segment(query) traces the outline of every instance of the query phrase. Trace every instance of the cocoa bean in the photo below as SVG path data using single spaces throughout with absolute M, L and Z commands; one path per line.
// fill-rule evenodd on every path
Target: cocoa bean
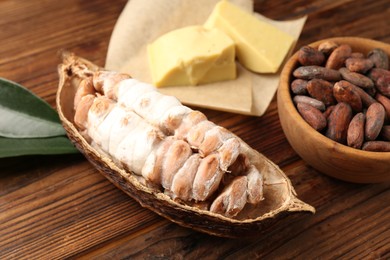
M 389 58 L 385 51 L 379 48 L 376 48 L 369 52 L 368 57 L 374 64 L 374 65 L 376 68 L 380 68 L 388 70 L 389 68 Z
M 344 66 L 346 59 L 349 58 L 352 52 L 352 51 L 350 46 L 346 44 L 342 44 L 335 49 L 334 50 L 330 55 L 326 63 L 325 67 L 329 69 L 332 69 L 337 70 Z
M 336 105 L 331 105 L 333 106 L 328 106 L 324 112 L 323 111 L 323 115 L 324 115 L 327 120 L 330 114 L 333 110 L 335 106 Z
M 360 149 L 363 143 L 364 139 L 364 135 L 365 117 L 363 113 L 357 113 L 352 119 L 349 125 L 347 133 L 347 142 L 348 146 L 358 149 Z
M 299 79 L 295 79 L 291 84 L 291 90 L 294 94 L 299 95 L 303 95 L 307 94 L 307 87 L 308 81 L 306 80 Z
M 390 75 L 385 75 L 381 77 L 376 81 L 376 87 L 379 92 L 385 96 L 390 98 Z
M 328 56 L 338 47 L 338 44 L 332 41 L 327 41 L 322 43 L 318 46 L 318 50 Z
M 347 133 L 349 124 L 352 118 L 352 111 L 351 107 L 347 103 L 341 102 L 336 105 L 333 110 L 329 116 L 327 121 L 328 125 L 328 127 L 325 135 L 329 138 L 335 141 L 340 143 L 345 144 L 347 139 Z
M 359 52 L 355 52 L 351 53 L 350 57 L 353 58 L 365 58 L 365 55 L 363 53 Z
M 347 68 L 344 67 L 339 69 L 340 75 L 341 73 L 342 78 L 360 87 L 365 88 L 373 88 L 374 86 L 374 82 L 369 78 L 359 73 L 349 71 Z
M 390 152 L 390 142 L 386 141 L 367 141 L 369 142 L 365 142 L 362 147 L 362 150 L 368 151 L 379 152 Z
M 375 97 L 378 102 L 381 103 L 385 110 L 386 114 L 387 121 L 389 121 L 390 123 L 390 99 L 385 96 L 384 96 L 379 93 L 377 93 Z
M 347 69 L 352 72 L 355 72 L 364 74 L 374 66 L 374 64 L 370 59 L 360 58 L 354 58 L 350 57 L 352 58 L 348 58 L 345 63 Z
M 336 102 L 336 100 L 333 95 L 333 84 L 328 81 L 320 79 L 313 79 L 308 82 L 307 87 L 307 91 L 311 97 L 312 97 L 323 102 L 326 106 L 334 105 Z
M 375 99 L 364 90 L 361 88 L 356 86 L 351 83 L 352 86 L 356 93 L 360 96 L 362 103 L 365 107 L 369 107 L 372 104 L 378 101 L 375 100 Z M 372 89 L 367 89 L 367 90 L 371 90 Z M 375 88 L 371 88 L 373 89 Z
M 307 96 L 301 95 L 297 95 L 295 96 L 294 96 L 293 100 L 295 104 L 301 103 L 305 103 L 314 107 L 322 111 L 326 110 L 325 109 L 325 104 L 322 102 L 318 100 Z
M 372 68 L 367 75 L 375 84 L 379 78 L 385 76 L 390 76 L 390 71 L 384 69 L 378 68 Z
M 344 102 L 350 105 L 352 109 L 354 112 L 358 112 L 362 111 L 362 102 L 360 96 L 354 89 L 353 85 L 347 81 L 343 80 L 340 81 L 335 83 L 334 87 L 333 88 L 333 94 L 335 98 L 338 102 Z
M 371 141 L 375 140 L 378 136 L 384 124 L 385 116 L 385 111 L 383 106 L 379 103 L 375 103 L 368 107 L 366 114 L 365 133 L 365 138 L 367 141 Z
M 299 112 L 303 118 L 309 125 L 315 129 L 315 130 L 320 131 L 326 127 L 327 123 L 326 119 L 321 112 L 321 111 L 314 107 L 305 103 L 297 103 L 297 108 Z
M 317 78 L 329 81 L 337 81 L 341 79 L 341 76 L 339 71 L 325 68 L 319 66 L 314 65 L 310 66 L 304 66 L 296 68 L 293 73 L 294 77 L 301 79 L 309 80 L 312 79 Z
M 383 126 L 381 131 L 380 136 L 385 140 L 390 141 L 390 125 L 385 125 L 387 126 Z
M 317 50 L 312 47 L 308 46 L 303 46 L 297 53 L 297 57 L 300 64 L 304 66 L 315 65 L 322 65 L 325 60 L 325 57 L 323 53 Z

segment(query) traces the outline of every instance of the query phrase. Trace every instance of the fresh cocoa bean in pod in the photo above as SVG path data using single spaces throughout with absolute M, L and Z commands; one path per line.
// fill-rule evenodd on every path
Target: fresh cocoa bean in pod
M 379 48 L 376 48 L 369 52 L 368 57 L 374 64 L 375 67 L 387 70 L 389 69 L 389 60 L 388 56 L 385 51 Z
M 390 141 L 390 125 L 386 125 L 385 127 L 384 125 L 381 131 L 380 136 L 385 140 Z
M 362 147 L 362 150 L 368 151 L 379 152 L 390 152 L 390 142 L 386 141 L 367 141 L 369 142 L 365 142 Z
M 355 72 L 364 74 L 371 69 L 374 65 L 374 64 L 370 59 L 360 58 L 354 58 L 350 57 L 352 58 L 348 58 L 345 63 L 347 69 L 352 72 Z
M 344 66 L 346 59 L 349 58 L 352 52 L 352 50 L 350 46 L 346 44 L 342 44 L 335 49 L 334 50 L 330 55 L 326 63 L 325 67 L 329 69 L 337 70 Z
M 385 111 L 383 106 L 379 103 L 373 103 L 367 110 L 366 114 L 365 133 L 365 138 L 367 141 L 371 141 L 375 140 L 378 136 L 384 124 L 385 116 Z
M 324 63 L 325 59 L 325 57 L 323 53 L 319 51 L 312 47 L 308 46 L 302 46 L 297 53 L 297 57 L 300 64 L 304 66 L 315 65 L 321 65 Z
M 354 86 L 350 83 L 348 81 L 342 80 L 340 81 L 335 83 L 334 87 L 333 88 L 333 94 L 335 98 L 338 102 L 344 102 L 350 105 L 352 109 L 354 112 L 358 112 L 362 111 L 362 102 L 360 97 L 358 93 L 354 90 Z
M 375 97 L 378 102 L 381 103 L 385 110 L 386 114 L 387 121 L 389 121 L 390 123 L 390 99 L 385 96 L 384 96 L 379 93 L 377 93 Z
M 327 123 L 326 119 L 321 112 L 321 111 L 314 107 L 305 103 L 297 103 L 297 108 L 299 112 L 303 118 L 309 125 L 315 129 L 315 130 L 320 131 L 326 127 Z
M 339 71 L 331 69 L 329 69 L 319 66 L 314 65 L 310 66 L 301 66 L 294 70 L 293 74 L 296 78 L 308 80 L 316 78 L 325 80 L 330 81 L 336 81 L 341 80 L 341 75 Z
M 347 133 L 347 142 L 348 146 L 358 149 L 360 149 L 363 143 L 364 139 L 364 134 L 365 118 L 364 114 L 360 112 L 355 115 L 352 119 L 349 125 Z
M 328 125 L 328 127 L 325 135 L 329 138 L 337 142 L 344 144 L 346 144 L 348 127 L 352 118 L 352 110 L 349 104 L 343 102 L 336 104 L 333 110 L 329 116 L 327 121 Z
M 374 86 L 374 82 L 369 78 L 359 73 L 349 71 L 348 69 L 343 67 L 344 68 L 340 68 L 339 71 L 341 74 L 342 78 L 358 86 L 366 89 L 367 88 L 373 88 Z
M 332 41 L 325 41 L 327 42 L 323 42 L 318 46 L 318 50 L 321 52 L 325 55 L 329 56 L 339 45 L 336 43 Z
M 307 96 L 301 95 L 297 95 L 293 98 L 293 102 L 296 104 L 301 103 L 305 103 L 314 107 L 318 109 L 319 110 L 324 111 L 325 109 L 325 104 L 322 102 L 318 100 Z
M 308 81 L 306 80 L 299 79 L 295 79 L 291 84 L 291 90 L 294 94 L 299 95 L 306 95 L 307 93 L 307 87 Z
M 307 87 L 307 91 L 310 96 L 316 99 L 321 101 L 327 106 L 333 105 L 336 103 L 336 99 L 333 95 L 333 84 L 328 81 L 320 79 L 313 79 L 308 82 Z

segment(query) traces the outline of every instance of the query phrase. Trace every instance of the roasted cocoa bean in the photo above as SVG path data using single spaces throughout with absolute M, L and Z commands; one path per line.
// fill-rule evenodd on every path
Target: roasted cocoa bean
M 376 81 L 376 87 L 379 92 L 385 96 L 390 98 L 390 75 L 385 75 L 381 77 Z
M 294 94 L 299 95 L 306 95 L 307 93 L 307 87 L 308 81 L 306 80 L 299 79 L 295 79 L 291 84 L 291 90 Z
M 368 57 L 374 64 L 374 65 L 376 68 L 380 68 L 388 70 L 389 68 L 389 58 L 385 51 L 379 48 L 376 48 L 369 52 Z
M 339 71 L 318 66 L 313 65 L 311 66 L 304 66 L 296 68 L 293 73 L 294 77 L 301 79 L 309 80 L 312 79 L 317 78 L 329 81 L 337 81 L 341 79 L 341 76 Z
M 346 59 L 349 58 L 352 52 L 352 50 L 350 46 L 346 44 L 342 44 L 335 49 L 334 50 L 330 55 L 326 63 L 325 67 L 329 69 L 332 69 L 337 70 L 344 66 L 345 64 Z
M 326 127 L 327 123 L 326 119 L 321 112 L 321 111 L 314 107 L 305 103 L 297 103 L 297 108 L 299 112 L 303 118 L 309 125 L 315 129 L 315 130 L 320 131 Z
M 364 135 L 365 117 L 363 113 L 357 113 L 352 119 L 349 125 L 347 133 L 347 142 L 348 146 L 355 148 L 360 149 L 363 143 L 364 139 Z
M 387 126 L 383 126 L 381 131 L 380 136 L 385 140 L 390 141 L 390 125 L 385 125 Z
M 375 99 L 364 90 L 361 88 L 356 86 L 351 83 L 352 86 L 356 93 L 360 96 L 363 106 L 368 107 L 372 104 L 378 101 L 375 100 Z M 366 89 L 369 90 L 371 89 Z M 374 89 L 373 87 L 372 89 Z
M 324 112 L 323 111 L 323 115 L 324 115 L 327 120 L 330 114 L 333 110 L 335 106 L 336 105 L 331 105 L 333 106 L 328 106 Z
M 294 96 L 293 100 L 295 104 L 301 103 L 305 103 L 314 107 L 321 111 L 324 111 L 325 109 L 326 108 L 324 103 L 323 102 L 316 99 L 312 98 L 308 96 L 301 95 L 297 95 L 295 96 Z
M 355 72 L 364 74 L 371 69 L 374 65 L 374 64 L 370 59 L 360 58 L 354 58 L 350 57 L 352 58 L 348 58 L 345 63 L 347 69 L 352 72 Z
M 328 127 L 325 135 L 329 138 L 335 141 L 340 143 L 345 144 L 347 139 L 347 133 L 349 124 L 352 118 L 352 110 L 349 104 L 342 102 L 336 105 L 333 110 L 329 116 L 327 121 L 328 125 Z
M 390 71 L 384 69 L 378 68 L 372 68 L 367 75 L 375 84 L 379 78 L 385 76 L 390 76 Z
M 360 97 L 358 93 L 354 90 L 354 86 L 350 83 L 348 81 L 342 80 L 340 81 L 335 83 L 334 87 L 333 88 L 333 95 L 338 102 L 344 102 L 350 105 L 352 109 L 354 112 L 358 112 L 362 111 L 362 102 Z
M 316 99 L 321 101 L 327 106 L 333 105 L 337 102 L 333 95 L 333 84 L 328 81 L 320 79 L 313 79 L 308 82 L 307 87 L 307 91 L 310 96 Z
M 360 87 L 365 88 L 373 88 L 374 86 L 374 82 L 369 78 L 359 73 L 349 71 L 347 68 L 344 67 L 339 69 L 340 75 L 341 73 L 342 78 Z
M 324 63 L 325 59 L 325 57 L 323 53 L 312 47 L 308 46 L 302 46 L 297 53 L 297 57 L 300 64 L 304 66 L 315 65 L 321 65 Z
M 390 152 L 390 142 L 386 141 L 367 141 L 369 142 L 365 142 L 362 147 L 362 150 L 368 151 L 379 152 Z
M 365 133 L 365 138 L 367 141 L 371 141 L 375 140 L 378 136 L 384 124 L 385 116 L 385 111 L 383 106 L 379 103 L 373 103 L 367 110 L 366 114 Z
M 318 46 L 318 50 L 328 56 L 339 46 L 338 44 L 332 41 L 327 41 L 322 43 Z
M 379 93 L 377 93 L 375 97 L 376 100 L 380 103 L 381 103 L 385 110 L 386 117 L 388 122 L 390 122 L 390 99 L 385 96 L 384 96 Z

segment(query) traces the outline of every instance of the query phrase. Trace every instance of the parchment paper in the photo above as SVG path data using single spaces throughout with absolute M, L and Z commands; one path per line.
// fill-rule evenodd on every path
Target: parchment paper
M 109 69 L 124 72 L 141 81 L 152 83 L 147 54 L 147 45 L 162 35 L 172 30 L 191 25 L 202 25 L 211 13 L 215 5 L 220 0 L 199 0 L 195 1 L 177 0 L 156 0 L 152 1 L 138 0 L 130 0 L 125 7 L 117 21 L 110 40 L 105 67 Z M 279 77 L 282 66 L 277 74 L 259 74 L 250 72 L 237 63 L 238 78 L 233 80 L 195 86 L 182 86 L 158 88 L 164 94 L 176 96 L 182 103 L 224 111 L 260 116 L 264 114 L 276 91 L 279 83 Z M 256 13 L 258 18 L 270 23 L 289 34 L 298 39 L 307 17 L 305 17 L 292 21 L 283 22 L 271 20 Z M 231 0 L 231 2 L 249 11 L 253 11 L 253 4 L 251 0 Z M 287 57 L 291 55 L 295 42 Z

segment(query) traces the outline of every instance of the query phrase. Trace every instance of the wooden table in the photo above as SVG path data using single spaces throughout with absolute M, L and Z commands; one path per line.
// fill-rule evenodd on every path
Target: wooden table
M 347 183 L 323 175 L 306 164 L 294 151 L 286 140 L 279 123 L 275 98 L 265 115 L 259 118 L 202 109 L 211 120 L 229 129 L 240 136 L 253 147 L 278 164 L 290 178 L 300 198 L 317 208 L 317 214 L 284 219 L 269 228 L 267 233 L 254 239 L 230 239 L 214 237 L 187 229 L 174 224 L 143 208 L 104 178 L 81 155 L 59 156 L 30 156 L 0 160 L 0 259 L 49 259 L 74 257 L 115 259 L 119 258 L 176 259 L 224 258 L 235 259 L 317 259 L 340 258 L 390 259 L 390 183 L 366 185 Z M 59 62 L 58 51 L 65 48 L 103 66 L 111 33 L 119 14 L 127 1 L 123 0 L 97 0 L 89 1 L 1 0 L 0 5 L 0 76 L 17 82 L 25 86 L 54 106 L 58 80 L 56 67 Z M 307 1 L 259 0 L 254 2 L 256 10 L 270 18 L 284 20 L 309 15 L 296 48 L 319 39 L 338 36 L 356 36 L 370 38 L 390 43 L 390 2 L 386 0 L 338 0 L 317 0 Z

